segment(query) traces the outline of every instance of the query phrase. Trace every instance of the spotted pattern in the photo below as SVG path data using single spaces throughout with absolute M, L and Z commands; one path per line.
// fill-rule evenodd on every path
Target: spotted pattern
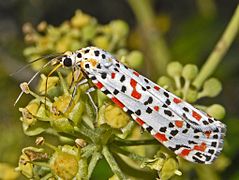
M 161 143 L 178 155 L 192 162 L 210 164 L 215 160 L 222 150 L 223 144 L 223 137 L 225 136 L 226 126 L 222 123 L 202 112 L 173 94 L 162 88 L 137 72 L 129 68 L 115 59 L 112 55 L 96 47 L 88 47 L 80 50 L 75 53 L 76 61 L 71 64 L 79 65 L 92 81 L 98 89 L 99 89 L 109 97 L 116 104 L 126 112 L 141 126 L 146 130 Z

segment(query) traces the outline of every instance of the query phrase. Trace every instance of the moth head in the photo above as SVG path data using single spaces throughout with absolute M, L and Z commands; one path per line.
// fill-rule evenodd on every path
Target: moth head
M 70 67 L 74 66 L 76 61 L 76 57 L 74 53 L 68 51 L 66 52 L 65 52 L 63 56 L 58 59 L 59 60 L 61 65 L 64 67 Z

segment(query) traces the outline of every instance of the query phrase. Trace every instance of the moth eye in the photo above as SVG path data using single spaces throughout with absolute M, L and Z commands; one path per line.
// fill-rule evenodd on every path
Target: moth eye
M 73 66 L 72 65 L 72 59 L 67 57 L 63 60 L 63 65 L 67 67 Z

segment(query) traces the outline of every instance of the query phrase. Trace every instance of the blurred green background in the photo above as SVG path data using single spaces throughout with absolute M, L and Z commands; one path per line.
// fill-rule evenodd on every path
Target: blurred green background
M 144 44 L 145 29 L 151 25 L 147 23 L 149 17 L 155 32 L 160 35 L 163 40 L 165 49 L 162 49 L 162 55 L 167 49 L 168 61 L 180 61 L 182 64 L 191 63 L 197 64 L 200 68 L 207 58 L 226 27 L 237 5 L 238 0 L 183 0 L 179 1 L 167 0 L 157 0 L 147 1 L 150 6 L 150 10 L 146 7 L 141 9 L 130 1 L 124 0 L 117 1 L 107 0 L 70 0 L 66 1 L 62 0 L 55 1 L 51 0 L 33 0 L 29 1 L 19 0 L 10 0 L 8 1 L 0 0 L 0 109 L 0 163 L 7 163 L 13 167 L 17 166 L 19 156 L 23 147 L 33 144 L 34 139 L 24 135 L 22 129 L 19 119 L 20 115 L 17 108 L 23 106 L 29 101 L 30 97 L 24 96 L 16 107 L 13 106 L 15 99 L 20 91 L 19 86 L 20 82 L 27 81 L 32 75 L 34 71 L 30 69 L 27 69 L 13 77 L 9 75 L 25 64 L 26 60 L 23 54 L 23 49 L 28 46 L 24 42 L 24 36 L 22 32 L 23 23 L 30 22 L 36 27 L 41 21 L 45 21 L 49 24 L 56 26 L 60 25 L 63 21 L 68 20 L 72 17 L 77 9 L 96 18 L 100 24 L 104 24 L 108 23 L 112 20 L 119 19 L 123 20 L 130 25 L 130 34 L 127 43 L 128 49 L 138 49 L 145 53 L 145 61 L 150 58 L 154 58 L 154 54 L 148 52 Z M 239 159 L 239 142 L 238 138 L 239 134 L 239 82 L 239 38 L 237 36 L 234 42 L 213 75 L 222 81 L 223 89 L 222 93 L 216 97 L 205 101 L 205 104 L 220 103 L 226 108 L 226 116 L 223 121 L 228 127 L 225 145 L 224 153 L 229 160 L 228 165 L 220 172 L 219 177 L 222 179 L 239 179 L 239 171 L 238 167 Z M 152 79 L 157 80 L 147 69 L 140 69 L 141 72 Z M 199 179 L 192 171 L 192 178 Z M 157 72 L 156 74 L 161 75 L 166 72 Z

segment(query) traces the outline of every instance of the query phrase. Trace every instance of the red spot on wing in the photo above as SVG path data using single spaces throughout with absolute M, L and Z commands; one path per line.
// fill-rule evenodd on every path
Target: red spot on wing
M 95 84 L 98 89 L 101 89 L 103 86 L 104 85 L 100 82 L 98 82 Z
M 158 132 L 158 133 L 155 134 L 154 137 L 161 142 L 168 141 L 168 140 L 165 135 L 166 134 L 162 134 Z
M 201 145 L 195 145 L 193 149 L 195 150 L 202 151 L 204 152 L 206 148 L 207 148 L 206 143 L 202 142 L 204 143 L 201 143 Z
M 135 90 L 137 83 L 134 79 L 133 79 L 130 80 L 130 84 Z
M 114 79 L 115 77 L 115 73 L 111 73 L 111 78 Z
M 160 87 L 158 86 L 154 86 L 154 89 L 158 91 L 160 90 Z
M 140 99 L 141 98 L 141 94 L 139 93 L 135 90 L 133 90 L 131 94 L 131 96 L 137 99 Z
M 154 106 L 154 110 L 157 111 L 159 111 L 159 106 Z
M 137 76 L 139 76 L 139 73 L 135 71 L 132 73 L 135 74 Z
M 177 120 L 176 119 L 175 124 L 178 128 L 182 128 L 183 124 L 183 121 L 179 120 Z
M 141 119 L 137 117 L 135 120 L 138 124 L 142 126 L 144 123 L 145 122 Z
M 137 99 L 140 99 L 142 95 L 136 90 L 136 88 L 137 82 L 133 79 L 131 79 L 130 82 L 130 84 L 133 89 L 132 94 L 131 92 L 131 96 Z
M 182 100 L 178 98 L 175 98 L 173 99 L 174 103 L 178 104 L 178 103 L 182 102 Z
M 125 107 L 124 104 L 121 104 L 123 103 L 116 98 L 114 97 L 110 99 L 121 108 L 124 108 Z
M 184 157 L 188 155 L 191 151 L 190 149 L 183 149 L 179 155 L 180 156 Z
M 210 137 L 211 131 L 207 131 L 203 134 L 205 134 L 208 139 Z
M 195 119 L 199 121 L 202 117 L 201 115 L 194 111 L 192 111 L 192 115 Z

